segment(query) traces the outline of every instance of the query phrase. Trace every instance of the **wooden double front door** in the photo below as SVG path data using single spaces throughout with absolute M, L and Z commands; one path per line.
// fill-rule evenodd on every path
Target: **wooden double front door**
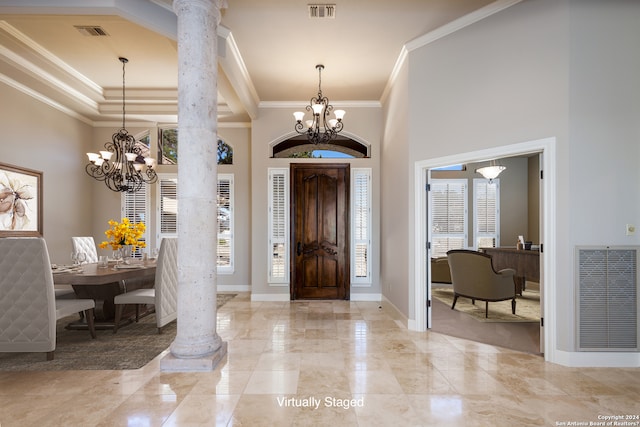
M 291 299 L 349 299 L 349 170 L 349 164 L 291 164 L 291 215 L 292 221 L 291 246 L 292 250 L 291 277 Z

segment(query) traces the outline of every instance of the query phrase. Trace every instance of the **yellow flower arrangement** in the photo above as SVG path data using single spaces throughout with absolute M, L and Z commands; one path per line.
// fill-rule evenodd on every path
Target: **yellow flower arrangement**
M 140 240 L 144 234 L 146 228 L 144 223 L 140 222 L 133 225 L 128 218 L 122 218 L 121 222 L 119 223 L 113 220 L 109 220 L 109 229 L 105 231 L 105 235 L 110 239 L 99 244 L 99 247 L 103 249 L 110 245 L 113 250 L 118 249 L 125 245 L 132 245 L 134 250 L 138 247 L 142 248 L 146 247 L 146 243 Z

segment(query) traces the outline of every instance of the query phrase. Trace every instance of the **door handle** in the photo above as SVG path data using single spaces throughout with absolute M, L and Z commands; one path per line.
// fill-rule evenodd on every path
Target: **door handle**
M 296 251 L 298 256 L 300 256 L 302 253 L 302 246 L 301 242 L 297 242 L 297 249 Z

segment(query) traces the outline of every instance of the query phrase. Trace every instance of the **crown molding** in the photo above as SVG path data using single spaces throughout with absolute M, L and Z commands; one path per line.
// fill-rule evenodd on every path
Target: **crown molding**
M 260 108 L 283 109 L 298 109 L 303 108 L 307 105 L 309 105 L 309 100 L 303 101 L 261 101 L 258 106 Z M 368 101 L 350 101 L 331 101 L 331 105 L 334 107 L 347 108 L 382 108 L 382 103 L 376 100 Z

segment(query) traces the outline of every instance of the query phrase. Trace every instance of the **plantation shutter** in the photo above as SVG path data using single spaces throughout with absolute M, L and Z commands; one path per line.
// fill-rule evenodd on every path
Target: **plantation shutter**
M 141 239 L 145 243 L 149 241 L 148 237 L 149 227 L 148 221 L 149 217 L 148 213 L 149 191 L 148 185 L 144 185 L 137 191 L 132 193 L 126 192 L 122 193 L 121 208 L 121 212 L 122 218 L 128 218 L 131 224 L 144 223 L 147 227 L 144 234 Z M 135 257 L 141 257 L 144 249 L 137 246 L 133 255 Z
M 233 174 L 219 174 L 217 186 L 217 220 L 219 224 L 217 239 L 217 259 L 218 273 L 224 274 L 232 273 L 234 268 L 233 231 L 234 224 L 233 209 L 234 192 L 233 187 Z M 178 202 L 177 197 L 178 183 L 176 174 L 164 174 L 159 176 L 159 195 L 157 204 L 158 222 L 157 244 L 159 245 L 162 238 L 167 237 L 177 237 Z
M 159 228 L 157 245 L 159 247 L 161 239 L 165 237 L 177 237 L 177 215 L 178 211 L 177 194 L 177 178 L 173 175 L 159 176 L 158 219 L 159 217 Z
M 476 249 L 487 247 L 499 247 L 499 179 L 494 179 L 492 183 L 485 179 L 474 179 L 474 240 Z
M 466 247 L 467 233 L 467 180 L 446 180 L 434 179 L 431 183 L 431 190 L 432 238 L 432 254 L 434 257 L 445 256 L 447 251 L 454 249 L 460 249 Z
M 352 234 L 351 275 L 351 279 L 352 283 L 370 283 L 371 271 L 371 258 L 370 254 L 371 248 L 371 169 L 367 168 L 354 168 L 352 171 Z
M 219 273 L 229 273 L 233 272 L 233 175 L 229 174 L 218 174 L 217 193 L 218 240 L 217 249 L 217 267 Z
M 288 248 L 289 228 L 288 187 L 289 173 L 288 169 L 269 169 L 268 207 L 269 211 L 268 223 L 269 233 L 269 276 L 268 280 L 270 284 L 288 284 L 289 280 L 288 270 L 289 272 Z

